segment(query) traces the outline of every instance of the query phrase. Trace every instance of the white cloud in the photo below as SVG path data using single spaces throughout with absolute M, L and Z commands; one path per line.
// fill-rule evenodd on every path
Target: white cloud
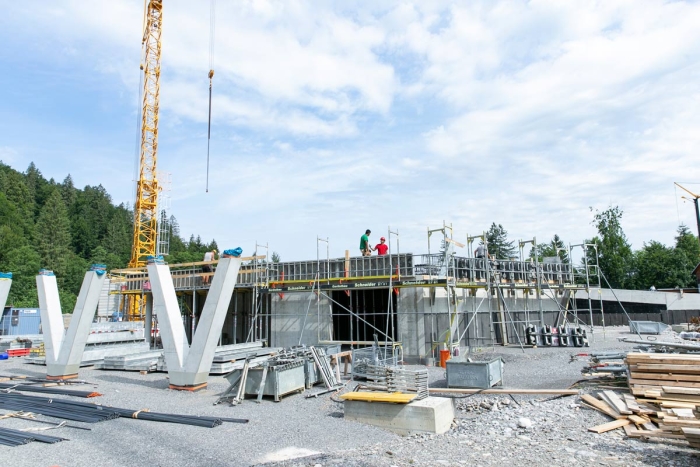
M 623 225 L 636 247 L 649 238 L 670 242 L 679 217 L 671 182 L 699 179 L 696 153 L 700 143 L 700 39 L 696 33 L 700 18 L 700 5 L 692 2 L 634 1 L 567 3 L 548 1 L 418 2 L 354 1 L 337 4 L 299 0 L 255 0 L 217 4 L 210 195 L 204 195 L 208 79 L 208 5 L 180 0 L 168 0 L 164 14 L 160 149 L 160 167 L 173 173 L 173 207 L 185 233 L 198 232 L 226 243 L 250 243 L 265 237 L 289 259 L 314 256 L 315 234 L 331 236 L 335 255 L 354 245 L 363 229 L 383 230 L 387 223 L 401 230 L 403 250 L 426 250 L 425 227 L 452 221 L 459 236 L 486 230 L 491 222 L 502 223 L 514 238 L 548 239 L 554 232 L 575 243 L 594 234 L 589 206 L 602 209 L 612 203 L 624 209 Z M 88 10 L 82 2 L 70 0 L 39 11 L 17 3 L 10 5 L 0 37 L 26 45 L 26 58 L 50 69 L 64 62 L 76 64 L 75 74 L 111 96 L 130 92 L 136 101 L 142 2 L 97 2 Z M 90 169 L 95 184 L 114 177 L 97 166 L 119 171 L 118 150 L 89 148 L 96 154 Z M 85 145 L 106 145 L 97 133 L 92 140 L 63 122 L 66 137 Z M 681 205 L 681 220 L 693 226 L 693 210 Z

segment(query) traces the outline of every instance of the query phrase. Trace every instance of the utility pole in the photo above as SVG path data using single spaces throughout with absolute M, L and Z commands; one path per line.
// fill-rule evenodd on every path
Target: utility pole
M 698 232 L 698 239 L 700 242 L 700 212 L 699 201 L 700 195 L 695 194 L 678 183 L 674 181 L 674 184 L 692 196 L 692 200 L 694 203 L 695 208 L 696 220 Z M 684 197 L 683 197 L 685 199 L 689 199 Z

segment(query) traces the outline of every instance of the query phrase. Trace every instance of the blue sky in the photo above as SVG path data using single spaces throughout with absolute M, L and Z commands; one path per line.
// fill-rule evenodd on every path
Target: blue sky
M 519 1 L 422 2 L 350 1 L 346 2 L 264 1 L 217 2 L 210 192 L 205 194 L 206 127 L 209 57 L 209 2 L 165 0 L 158 169 L 171 178 L 170 203 L 185 236 L 194 233 L 252 253 L 256 240 L 279 252 L 284 260 L 316 258 L 316 236 L 329 237 L 332 257 L 357 250 L 360 236 L 367 227 L 377 239 L 390 226 L 401 233 L 401 251 L 426 251 L 426 229 L 452 223 L 458 241 L 487 229 L 492 222 L 502 223 L 513 239 L 549 240 L 556 232 L 565 242 L 578 243 L 594 234 L 589 209 L 618 205 L 624 210 L 623 227 L 635 248 L 652 239 L 671 243 L 680 220 L 696 230 L 692 203 L 684 202 L 672 184 L 677 180 L 700 192 L 698 153 L 700 149 L 700 5 L 696 2 L 624 1 L 579 2 Z M 7 3 L 0 24 L 0 160 L 22 171 L 33 160 L 46 176 L 61 180 L 70 172 L 77 186 L 103 184 L 118 203 L 133 201 L 142 1 L 64 1 L 37 8 L 34 2 Z

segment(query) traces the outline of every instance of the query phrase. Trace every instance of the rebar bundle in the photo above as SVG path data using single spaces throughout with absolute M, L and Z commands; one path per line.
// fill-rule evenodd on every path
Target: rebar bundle
M 11 389 L 20 391 L 41 393 L 45 394 L 64 395 L 85 398 L 97 397 L 102 395 L 101 393 L 90 391 L 80 391 L 65 389 L 63 389 L 57 386 L 52 386 L 48 387 L 28 384 L 6 383 L 0 383 L 0 389 Z
M 20 410 L 58 418 L 89 423 L 95 423 L 120 417 L 160 422 L 175 423 L 212 428 L 221 424 L 225 420 L 219 417 L 197 416 L 151 412 L 147 409 L 136 410 L 96 405 L 91 403 L 49 398 L 13 393 L 0 393 L 0 408 L 8 410 Z M 227 422 L 246 423 L 246 419 L 226 419 Z
M 0 428 L 0 445 L 12 446 L 13 447 L 25 444 L 34 441 L 53 444 L 54 443 L 66 440 L 65 438 L 51 436 L 4 428 Z

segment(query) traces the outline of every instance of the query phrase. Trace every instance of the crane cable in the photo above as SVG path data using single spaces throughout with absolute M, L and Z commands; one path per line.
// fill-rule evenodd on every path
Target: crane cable
M 212 81 L 214 74 L 214 55 L 215 33 L 215 16 L 216 0 L 211 0 L 210 9 L 210 26 L 209 49 L 209 67 L 210 69 L 208 74 L 209 80 L 209 98 L 208 121 L 207 159 L 206 178 L 206 191 L 208 194 L 209 178 L 210 145 L 211 129 L 212 92 Z

